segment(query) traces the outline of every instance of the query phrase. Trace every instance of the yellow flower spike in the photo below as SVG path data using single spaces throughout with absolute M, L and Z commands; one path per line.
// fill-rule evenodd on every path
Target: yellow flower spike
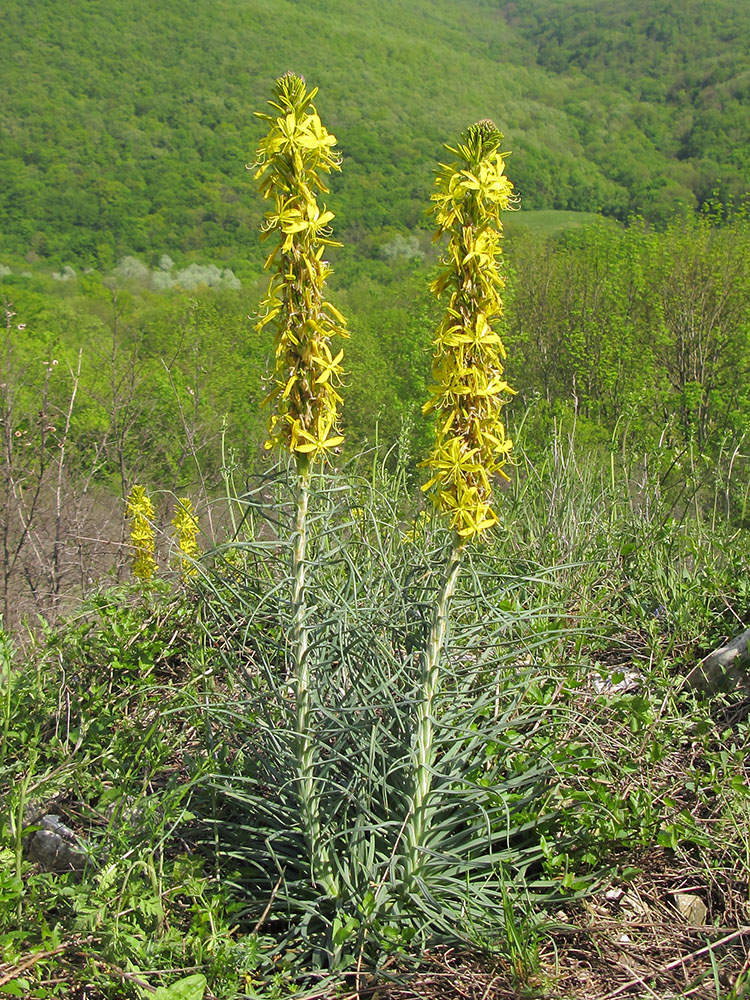
M 421 660 L 420 698 L 417 702 L 410 809 L 404 826 L 401 879 L 405 893 L 419 893 L 424 866 L 429 863 L 429 835 L 436 808 L 429 803 L 435 767 L 434 724 L 450 605 L 466 543 L 496 525 L 498 518 L 492 507 L 491 475 L 501 473 L 508 456 L 503 451 L 505 432 L 500 417 L 507 387 L 500 358 L 502 346 L 491 325 L 501 315 L 502 303 L 497 291 L 503 283 L 498 264 L 501 225 L 498 211 L 511 205 L 511 184 L 503 178 L 504 164 L 498 148 L 502 137 L 494 125 L 487 121 L 471 126 L 462 137 L 462 145 L 448 150 L 459 158 L 457 163 L 440 168 L 433 197 L 438 239 L 447 234 L 450 242 L 441 260 L 442 271 L 431 287 L 436 297 L 447 296 L 448 306 L 434 339 L 433 381 L 424 412 L 435 412 L 435 444 L 429 457 L 422 463 L 433 475 L 425 486 L 436 508 L 449 515 L 454 537 L 442 585 L 435 601 L 431 625 Z
M 451 517 L 451 524 L 461 541 L 481 534 L 499 521 L 492 507 L 491 475 L 507 476 L 504 471 L 512 446 L 501 418 L 502 408 L 513 391 L 503 376 L 506 350 L 492 324 L 503 314 L 499 291 L 505 284 L 500 268 L 502 227 L 500 212 L 516 205 L 512 184 L 505 175 L 504 155 L 498 151 L 502 136 L 492 121 L 485 120 L 469 127 L 456 148 L 445 147 L 459 158 L 457 163 L 439 165 L 432 210 L 437 223 L 436 241 L 447 234 L 449 243 L 441 259 L 442 270 L 430 287 L 437 299 L 448 294 L 448 308 L 434 338 L 433 380 L 422 413 L 436 412 L 435 443 L 432 452 L 421 465 L 432 471 L 432 477 L 422 489 L 431 491 L 434 504 Z
M 263 238 L 276 237 L 279 243 L 266 262 L 266 269 L 274 269 L 255 329 L 268 327 L 274 331 L 276 364 L 272 388 L 263 402 L 274 403 L 275 411 L 269 419 L 267 448 L 283 447 L 303 465 L 310 459 L 323 459 L 344 440 L 338 426 L 341 397 L 335 387 L 341 383 L 343 350 L 334 355 L 329 346 L 332 336 L 347 337 L 344 318 L 324 297 L 325 282 L 332 270 L 322 256 L 326 246 L 339 246 L 330 237 L 334 213 L 317 203 L 316 194 L 328 192 L 321 177 L 341 167 L 335 148 L 336 138 L 325 129 L 312 102 L 318 90 L 307 91 L 303 78 L 288 73 L 275 82 L 274 99 L 268 103 L 275 113 L 257 115 L 269 124 L 268 135 L 260 142 L 253 167 L 263 197 L 273 202 L 261 229 Z
M 132 571 L 134 576 L 144 582 L 151 580 L 158 568 L 154 557 L 155 547 L 155 533 L 152 525 L 155 513 L 153 505 L 143 485 L 134 485 L 126 501 L 126 516 L 131 521 L 130 538 L 133 549 L 133 560 Z
M 171 522 L 177 533 L 178 546 L 181 553 L 180 561 L 183 578 L 187 579 L 198 572 L 193 562 L 199 553 L 197 538 L 200 531 L 198 519 L 194 512 L 192 501 L 188 497 L 178 498 L 175 513 Z

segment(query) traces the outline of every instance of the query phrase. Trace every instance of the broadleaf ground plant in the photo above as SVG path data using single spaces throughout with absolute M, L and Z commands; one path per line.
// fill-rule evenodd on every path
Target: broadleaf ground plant
M 454 152 L 459 161 L 441 168 L 435 197 L 438 237 L 448 233 L 449 243 L 434 292 L 448 297 L 446 316 L 436 335 L 433 396 L 425 409 L 437 413 L 435 448 L 427 461 L 436 508 L 450 513 L 450 527 L 424 517 L 409 531 L 403 454 L 395 473 L 377 464 L 370 476 L 326 468 L 342 439 L 338 426 L 342 351 L 334 353 L 328 338 L 343 331 L 341 317 L 323 296 L 332 212 L 317 205 L 316 195 L 325 189 L 320 175 L 338 167 L 332 144 L 301 78 L 288 74 L 277 81 L 267 135 L 259 147 L 255 170 L 264 196 L 274 202 L 263 231 L 279 240 L 267 263 L 274 269 L 258 326 L 274 329 L 277 360 L 270 393 L 269 447 L 280 446 L 294 461 L 262 476 L 239 500 L 248 529 L 239 542 L 247 580 L 237 576 L 235 559 L 218 555 L 204 595 L 208 631 L 233 636 L 221 646 L 233 669 L 244 677 L 249 696 L 213 710 L 227 765 L 215 781 L 225 803 L 215 820 L 252 928 L 272 932 L 278 948 L 300 970 L 369 966 L 390 949 L 437 940 L 482 939 L 501 934 L 502 914 L 513 911 L 513 892 L 525 900 L 551 890 L 539 877 L 541 854 L 536 818 L 550 777 L 544 761 L 530 761 L 520 772 L 506 765 L 521 754 L 525 735 L 545 710 L 525 708 L 523 669 L 498 682 L 500 658 L 493 631 L 509 627 L 477 605 L 481 584 L 465 547 L 499 519 L 492 507 L 492 477 L 503 469 L 511 449 L 499 414 L 510 390 L 503 377 L 503 346 L 491 323 L 501 314 L 500 211 L 513 201 L 495 126 L 486 121 L 470 127 Z M 449 630 L 451 602 L 458 627 Z

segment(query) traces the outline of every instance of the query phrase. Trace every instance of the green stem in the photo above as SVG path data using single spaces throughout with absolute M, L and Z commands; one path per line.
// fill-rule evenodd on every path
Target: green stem
M 315 743 L 312 735 L 311 688 L 306 619 L 306 579 L 307 519 L 310 473 L 309 467 L 300 466 L 298 470 L 297 505 L 293 557 L 293 595 L 292 646 L 295 698 L 295 728 L 299 793 L 303 831 L 307 839 L 312 867 L 313 884 L 320 884 L 330 896 L 337 895 L 336 881 L 331 870 L 330 857 L 321 835 L 320 798 L 315 775 Z
M 15 807 L 15 812 L 11 811 L 11 831 L 13 839 L 14 855 L 14 874 L 19 880 L 22 876 L 23 858 L 23 837 L 25 825 L 25 817 L 29 791 L 32 781 L 39 753 L 35 747 L 29 752 L 28 769 L 18 784 L 18 797 Z M 17 915 L 20 926 L 23 915 L 23 896 L 17 902 Z
M 424 855 L 425 837 L 428 830 L 431 810 L 429 805 L 434 759 L 434 713 L 440 678 L 440 665 L 446 637 L 450 604 L 456 585 L 465 543 L 456 536 L 447 566 L 442 588 L 435 603 L 428 642 L 422 657 L 421 699 L 417 707 L 414 752 L 413 784 L 410 814 L 404 834 L 405 875 L 404 888 L 408 891 L 412 890 L 414 877 L 420 869 Z
M 231 470 L 227 463 L 226 446 L 227 418 L 226 413 L 222 419 L 220 443 L 221 441 L 221 474 L 224 485 L 228 509 L 232 525 L 232 537 L 236 542 L 237 538 L 237 525 L 235 513 L 235 505 L 237 493 L 233 486 L 232 479 L 233 479 Z
M 8 736 L 10 728 L 12 709 L 13 677 L 12 666 L 12 646 L 9 638 L 2 627 L 2 618 L 0 618 L 0 681 L 4 686 L 2 737 L 0 741 L 0 774 L 4 766 L 8 744 Z

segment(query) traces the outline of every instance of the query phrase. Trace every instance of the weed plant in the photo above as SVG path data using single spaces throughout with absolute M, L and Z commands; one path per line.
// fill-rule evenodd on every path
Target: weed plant
M 206 663 L 200 642 L 192 639 L 193 608 L 164 585 L 152 584 L 147 595 L 123 588 L 100 594 L 57 630 L 48 630 L 24 651 L 16 651 L 2 632 L 2 750 L 0 758 L 0 921 L 1 977 L 10 969 L 26 970 L 2 983 L 4 995 L 68 998 L 75 983 L 88 984 L 93 996 L 137 996 L 142 970 L 202 966 L 209 960 L 219 978 L 238 974 L 220 894 L 190 843 L 193 820 L 189 804 L 192 786 L 202 770 L 200 695 Z M 47 816 L 54 815 L 77 837 L 75 864 L 43 865 L 33 853 L 32 842 Z M 181 976 L 167 973 L 167 982 Z

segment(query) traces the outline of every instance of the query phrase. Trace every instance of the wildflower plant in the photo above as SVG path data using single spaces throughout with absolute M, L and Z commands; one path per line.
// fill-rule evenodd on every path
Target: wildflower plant
M 315 204 L 325 174 L 338 166 L 331 137 L 320 123 L 302 79 L 288 74 L 276 83 L 268 134 L 259 146 L 255 173 L 274 208 L 266 216 L 263 234 L 279 238 L 267 266 L 274 269 L 259 326 L 275 329 L 276 358 L 268 445 L 289 452 L 297 475 L 263 473 L 240 499 L 245 525 L 257 515 L 268 519 L 270 531 L 249 532 L 240 544 L 248 576 L 238 580 L 235 564 L 218 560 L 207 570 L 202 608 L 222 638 L 216 649 L 247 678 L 248 697 L 216 708 L 212 721 L 238 753 L 226 755 L 230 773 L 216 776 L 222 811 L 216 820 L 222 858 L 231 858 L 250 926 L 281 930 L 274 956 L 292 954 L 304 969 L 350 969 L 378 961 L 384 950 L 456 938 L 494 927 L 502 910 L 503 874 L 529 870 L 542 857 L 525 805 L 537 797 L 549 771 L 543 761 L 515 770 L 530 725 L 539 725 L 539 713 L 524 710 L 527 682 L 517 668 L 500 685 L 501 639 L 509 614 L 475 613 L 476 596 L 456 587 L 467 542 L 497 521 L 491 510 L 491 477 L 502 468 L 510 449 L 498 416 L 504 393 L 500 346 L 489 324 L 500 312 L 496 209 L 510 185 L 503 177 L 497 130 L 473 125 L 465 138 L 467 166 L 439 179 L 438 192 L 453 192 L 437 205 L 442 233 L 460 218 L 447 252 L 461 272 L 441 275 L 453 315 L 441 328 L 432 403 L 440 426 L 430 466 L 437 506 L 451 515 L 448 527 L 422 515 L 409 533 L 396 530 L 410 504 L 405 467 L 374 459 L 366 478 L 345 469 L 326 476 L 325 461 L 342 440 L 338 425 L 341 352 L 331 350 L 328 339 L 342 324 L 323 296 L 323 257 L 331 214 Z M 459 641 L 448 630 L 451 601 L 464 628 Z M 459 471 L 447 474 L 444 455 L 459 448 Z M 476 592 L 488 593 L 496 585 L 472 573 Z
M 313 103 L 318 88 L 308 91 L 303 78 L 289 72 L 276 81 L 271 114 L 256 113 L 270 126 L 256 153 L 255 176 L 264 199 L 272 200 L 273 208 L 264 216 L 263 237 L 277 237 L 277 244 L 265 263 L 266 269 L 273 269 L 257 330 L 269 327 L 274 330 L 276 363 L 272 388 L 265 401 L 272 406 L 266 449 L 277 446 L 288 451 L 295 460 L 298 472 L 293 558 L 292 628 L 290 654 L 296 706 L 295 724 L 299 764 L 298 781 L 302 821 L 313 860 L 313 876 L 331 896 L 338 892 L 331 870 L 327 845 L 323 842 L 311 725 L 311 682 L 306 593 L 307 525 L 311 464 L 317 459 L 325 460 L 344 440 L 338 426 L 343 349 L 334 355 L 329 342 L 333 335 L 346 336 L 344 318 L 325 297 L 325 283 L 331 269 L 323 257 L 326 247 L 338 245 L 330 237 L 333 212 L 318 206 L 317 193 L 328 193 L 323 176 L 341 168 L 335 140 L 322 123 Z
M 416 707 L 411 808 L 404 834 L 404 884 L 412 892 L 426 857 L 426 841 L 435 813 L 430 803 L 435 762 L 434 722 L 451 600 L 456 588 L 464 547 L 468 540 L 481 535 L 499 521 L 492 507 L 492 477 L 502 475 L 512 447 L 500 415 L 511 390 L 504 376 L 505 347 L 491 324 L 503 314 L 500 291 L 505 283 L 500 268 L 502 225 L 499 212 L 514 204 L 512 184 L 506 176 L 504 156 L 498 151 L 503 136 L 492 121 L 486 119 L 468 127 L 457 147 L 445 147 L 460 160 L 440 168 L 432 198 L 437 226 L 436 240 L 449 236 L 440 274 L 431 286 L 437 298 L 448 296 L 447 309 L 435 335 L 431 395 L 422 412 L 436 414 L 434 448 L 422 464 L 434 473 L 422 489 L 431 490 L 435 507 L 449 515 L 454 538 L 441 587 L 434 604 L 429 634 L 421 659 L 420 699 Z
M 134 485 L 126 501 L 126 515 L 130 523 L 130 538 L 133 549 L 133 557 L 132 572 L 135 577 L 144 582 L 150 581 L 158 569 L 155 557 L 155 535 L 153 526 L 154 508 L 144 486 Z

